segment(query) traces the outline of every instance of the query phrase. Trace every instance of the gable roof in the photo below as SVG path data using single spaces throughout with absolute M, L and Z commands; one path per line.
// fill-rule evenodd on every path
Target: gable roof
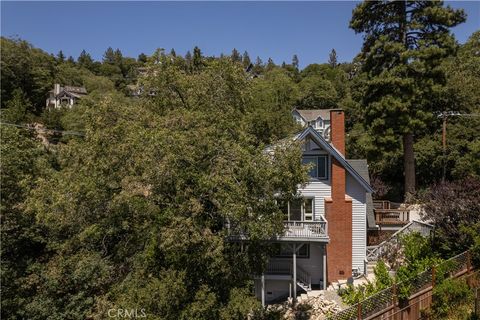
M 363 177 L 366 182 L 370 183 L 368 168 L 368 164 L 366 159 L 348 159 L 347 162 Z M 367 192 L 366 197 L 367 220 L 367 225 L 369 229 L 377 229 L 374 215 L 373 204 L 372 194 Z
M 368 193 L 372 193 L 374 191 L 370 185 L 359 172 L 356 171 L 352 166 L 338 150 L 332 145 L 326 141 L 320 133 L 311 127 L 307 127 L 294 138 L 294 140 L 301 140 L 305 139 L 309 135 L 314 139 L 316 143 L 320 146 L 338 161 L 359 183 Z
M 86 88 L 82 87 L 68 86 L 64 86 L 63 90 L 71 93 L 82 94 L 87 94 L 87 92 Z
M 330 120 L 330 109 L 295 109 L 292 111 L 296 111 L 306 122 L 313 121 L 317 120 L 320 116 L 323 120 Z

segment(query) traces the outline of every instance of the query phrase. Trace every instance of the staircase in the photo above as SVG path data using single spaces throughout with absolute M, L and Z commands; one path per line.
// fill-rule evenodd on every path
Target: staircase
M 304 270 L 297 265 L 296 272 L 297 270 L 297 277 L 296 282 L 298 286 L 306 292 L 311 291 L 311 276 Z
M 424 222 L 413 220 L 405 226 L 396 232 L 388 239 L 376 246 L 368 246 L 366 254 L 368 262 L 372 262 L 374 266 L 377 260 L 383 255 L 388 248 L 397 243 L 401 235 L 407 234 L 413 232 L 419 232 L 423 237 L 429 236 L 432 230 L 433 230 L 433 226 Z M 368 272 L 368 265 L 367 270 Z

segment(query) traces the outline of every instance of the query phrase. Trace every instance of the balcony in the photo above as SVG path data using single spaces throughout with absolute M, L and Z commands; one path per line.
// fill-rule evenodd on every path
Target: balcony
M 410 211 L 407 209 L 402 207 L 398 204 L 392 202 L 386 201 L 374 201 L 374 211 L 376 224 L 381 226 L 392 225 L 402 226 L 408 224 L 410 220 Z
M 278 236 L 278 240 L 305 241 L 328 241 L 328 237 L 327 222 L 322 216 L 320 221 L 284 221 L 285 230 L 283 235 Z
M 272 240 L 300 242 L 304 241 L 313 242 L 327 242 L 329 241 L 327 225 L 327 221 L 322 215 L 318 221 L 284 221 L 284 232 L 272 238 Z M 240 231 L 228 224 L 226 226 L 230 240 L 248 240 L 248 235 L 244 232 Z

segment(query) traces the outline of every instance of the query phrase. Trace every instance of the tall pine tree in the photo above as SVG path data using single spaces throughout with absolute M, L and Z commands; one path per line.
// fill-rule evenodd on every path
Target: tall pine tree
M 332 49 L 329 55 L 329 62 L 328 62 L 331 67 L 334 68 L 338 65 L 337 58 L 336 50 L 334 49 Z
M 445 76 L 439 68 L 442 59 L 453 53 L 456 48 L 456 41 L 448 29 L 465 21 L 464 11 L 445 7 L 441 1 L 404 1 L 367 1 L 360 4 L 354 10 L 350 25 L 355 32 L 364 34 L 364 42 L 361 54 L 363 69 L 367 74 L 367 86 L 363 101 L 365 108 L 365 120 L 374 140 L 375 150 L 372 151 L 376 157 L 396 147 L 399 135 L 403 139 L 404 185 L 405 197 L 415 192 L 415 178 L 414 133 L 424 128 L 427 122 L 431 119 L 435 106 L 432 100 L 438 87 L 445 83 Z

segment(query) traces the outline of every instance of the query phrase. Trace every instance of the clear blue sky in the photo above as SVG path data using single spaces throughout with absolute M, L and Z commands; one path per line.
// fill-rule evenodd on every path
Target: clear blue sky
M 19 37 L 48 52 L 57 53 L 60 49 L 68 56 L 77 57 L 83 48 L 96 59 L 101 59 L 103 53 L 107 47 L 120 48 L 125 56 L 137 57 L 139 53 L 152 54 L 156 48 L 174 49 L 182 54 L 196 45 L 207 55 L 218 55 L 223 52 L 229 54 L 234 47 L 242 53 L 246 49 L 253 60 L 258 55 L 265 61 L 271 56 L 276 63 L 290 62 L 293 54 L 297 54 L 302 67 L 311 63 L 327 61 L 330 50 L 335 47 L 340 61 L 350 61 L 361 49 L 362 38 L 347 27 L 356 2 L 88 2 L 9 2 L 1 1 L 1 35 Z M 464 8 L 468 15 L 467 22 L 453 30 L 458 40 L 462 43 L 475 31 L 480 29 L 480 2 L 469 2 L 446 2 L 455 8 Z

